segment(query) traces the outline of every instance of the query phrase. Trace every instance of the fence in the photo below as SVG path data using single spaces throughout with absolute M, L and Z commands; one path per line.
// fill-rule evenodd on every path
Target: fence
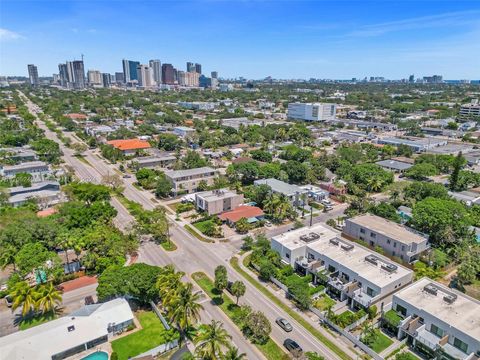
M 150 304 L 152 308 L 156 314 L 158 316 L 164 327 L 166 331 L 170 330 L 171 327 L 170 326 L 166 320 L 163 316 L 158 308 L 153 301 L 150 301 Z
M 157 356 L 173 349 L 177 347 L 179 343 L 179 339 L 178 341 L 177 339 L 164 344 L 162 344 L 154 348 L 132 358 L 130 359 L 136 359 L 151 355 L 152 356 Z

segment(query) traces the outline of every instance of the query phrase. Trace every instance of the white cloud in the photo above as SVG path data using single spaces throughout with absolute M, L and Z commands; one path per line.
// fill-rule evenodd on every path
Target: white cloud
M 4 42 L 8 41 L 12 41 L 22 39 L 26 38 L 20 34 L 10 30 L 2 28 L 0 28 L 0 41 Z

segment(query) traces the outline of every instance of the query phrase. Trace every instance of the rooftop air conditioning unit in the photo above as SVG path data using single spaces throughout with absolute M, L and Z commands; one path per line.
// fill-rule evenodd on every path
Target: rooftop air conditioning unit
M 350 251 L 354 249 L 354 245 L 350 244 L 343 244 L 342 243 L 341 248 L 346 251 Z
M 432 284 L 429 284 L 424 287 L 424 291 L 428 293 L 433 295 L 437 295 L 438 289 L 437 287 Z
M 330 239 L 329 242 L 334 245 L 338 246 L 339 242 L 339 240 L 335 238 L 334 239 Z
M 392 272 L 396 271 L 399 268 L 395 265 L 390 263 L 384 263 L 386 264 L 382 264 L 381 268 L 391 273 Z
M 378 258 L 373 255 L 369 255 L 365 257 L 365 261 L 366 261 L 372 264 L 377 265 L 378 263 Z
M 455 294 L 446 294 L 443 298 L 443 299 L 446 303 L 451 304 L 457 299 L 457 295 Z

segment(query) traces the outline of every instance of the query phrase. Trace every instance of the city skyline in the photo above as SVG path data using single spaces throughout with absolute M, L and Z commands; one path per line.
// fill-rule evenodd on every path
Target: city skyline
M 96 3 L 85 1 L 64 2 L 60 1 L 22 2 L 7 1 L 3 5 L 2 13 L 0 75 L 26 75 L 26 64 L 36 64 L 41 77 L 58 73 L 58 63 L 85 55 L 85 69 L 96 69 L 113 74 L 122 70 L 121 59 L 134 59 L 146 64 L 151 59 L 160 59 L 162 63 L 170 63 L 182 70 L 188 60 L 205 65 L 204 72 L 217 71 L 225 78 L 243 77 L 256 79 L 268 76 L 287 79 L 302 78 L 330 78 L 335 79 L 362 78 L 366 76 L 382 76 L 393 79 L 405 78 L 412 74 L 443 74 L 445 79 L 479 79 L 480 75 L 477 60 L 480 56 L 480 6 L 471 2 L 383 2 L 311 2 L 307 1 L 257 2 L 192 1 L 179 3 L 167 2 L 141 2 L 133 4 L 115 1 Z M 124 13 L 132 14 L 141 13 L 141 17 L 130 16 L 127 24 L 121 20 Z M 153 21 L 160 11 L 173 15 L 163 17 L 161 22 Z

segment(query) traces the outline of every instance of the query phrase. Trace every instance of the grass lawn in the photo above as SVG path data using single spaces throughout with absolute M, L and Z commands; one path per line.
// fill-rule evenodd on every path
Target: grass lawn
M 212 281 L 207 275 L 201 272 L 192 273 L 192 277 L 197 283 L 207 294 L 213 300 L 216 305 L 220 307 L 225 314 L 235 323 L 234 318 L 237 309 L 239 308 L 227 295 L 220 293 L 216 290 Z M 265 344 L 254 344 L 265 356 L 269 360 L 282 360 L 286 353 L 270 338 Z
M 190 225 L 185 225 L 184 228 L 192 235 L 201 241 L 209 243 L 213 243 L 216 241 L 205 238 L 201 235 L 196 232 Z
M 239 266 L 237 257 L 232 257 L 230 263 L 235 270 L 273 302 L 298 322 L 316 338 L 336 354 L 343 360 L 351 360 L 351 358 L 335 344 L 331 340 L 326 337 L 300 315 L 285 304 L 249 274 L 246 272 Z M 249 259 L 249 255 L 244 260 L 244 264 L 248 267 Z
M 47 322 L 55 319 L 56 317 L 55 313 L 51 312 L 50 312 L 46 314 L 40 314 L 33 317 L 29 317 L 22 320 L 19 325 L 19 329 L 21 330 L 25 330 L 33 327 Z
M 160 244 L 164 250 L 169 251 L 173 251 L 177 249 L 177 247 L 174 242 L 170 240 L 171 241 L 165 241 L 160 243 Z
M 327 295 L 325 294 L 323 294 L 314 302 L 314 306 L 321 311 L 326 311 L 330 306 L 334 306 L 336 304 L 335 300 L 334 300 Z
M 375 341 L 368 346 L 377 353 L 380 353 L 391 345 L 393 342 L 392 340 L 377 329 L 376 331 L 375 329 Z
M 143 328 L 136 332 L 113 341 L 111 344 L 113 349 L 118 355 L 118 360 L 126 360 L 142 353 L 162 344 L 179 337 L 175 329 L 173 329 L 166 331 L 155 313 L 151 311 L 142 311 L 137 313 L 135 313 Z
M 207 220 L 199 222 L 193 224 L 193 226 L 203 233 L 210 227 L 212 226 L 216 226 L 216 225 L 213 219 L 209 219 L 211 220 Z

